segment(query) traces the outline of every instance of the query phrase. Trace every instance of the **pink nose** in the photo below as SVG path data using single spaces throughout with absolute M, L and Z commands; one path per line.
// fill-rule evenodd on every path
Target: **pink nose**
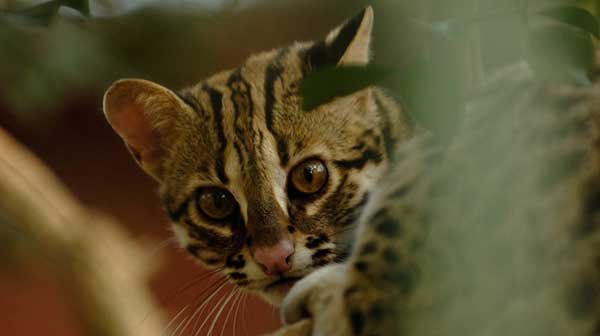
M 289 240 L 283 239 L 273 246 L 265 247 L 257 247 L 253 254 L 255 260 L 260 266 L 265 274 L 270 275 L 274 275 L 288 271 L 291 267 L 291 256 L 294 252 L 293 243 Z

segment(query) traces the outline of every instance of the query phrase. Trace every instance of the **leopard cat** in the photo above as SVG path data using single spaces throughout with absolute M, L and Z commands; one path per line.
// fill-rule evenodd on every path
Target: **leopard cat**
M 474 93 L 456 135 L 445 145 L 415 125 L 409 115 L 380 89 L 373 86 L 331 101 L 310 111 L 303 111 L 299 87 L 304 77 L 324 67 L 368 64 L 373 14 L 370 7 L 331 32 L 323 41 L 300 43 L 250 57 L 240 68 L 220 73 L 176 93 L 155 83 L 137 79 L 120 80 L 111 86 L 103 99 L 106 117 L 144 171 L 160 182 L 160 194 L 180 244 L 207 267 L 221 270 L 234 284 L 280 306 L 285 325 L 275 335 L 597 335 L 600 331 L 600 284 L 597 223 L 600 206 L 600 174 L 597 160 L 600 87 L 569 87 L 538 81 L 527 66 L 520 65 L 504 70 Z
M 156 179 L 160 185 L 159 195 L 173 225 L 173 232 L 181 245 L 208 268 L 222 268 L 225 275 L 238 286 L 261 295 L 271 303 L 279 304 L 292 284 L 315 270 L 328 264 L 344 262 L 349 255 L 357 219 L 363 211 L 375 184 L 386 169 L 396 144 L 410 138 L 414 127 L 408 116 L 380 89 L 369 88 L 335 100 L 310 111 L 303 111 L 299 87 L 305 77 L 320 69 L 342 65 L 364 66 L 369 62 L 373 12 L 370 7 L 328 34 L 325 39 L 315 42 L 299 42 L 283 48 L 250 56 L 239 68 L 219 73 L 188 88 L 175 92 L 151 82 L 138 79 L 125 79 L 115 82 L 107 91 L 104 98 L 104 112 L 109 122 L 144 171 Z

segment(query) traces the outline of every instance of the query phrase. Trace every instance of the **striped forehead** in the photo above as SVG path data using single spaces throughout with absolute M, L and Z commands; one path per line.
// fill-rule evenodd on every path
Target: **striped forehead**
M 197 112 L 203 125 L 199 135 L 205 138 L 200 145 L 212 155 L 205 156 L 205 166 L 212 169 L 204 171 L 206 178 L 212 180 L 217 178 L 220 183 L 228 184 L 231 177 L 227 175 L 226 168 L 232 152 L 241 166 L 252 165 L 265 165 L 263 158 L 268 158 L 273 140 L 279 163 L 286 165 L 289 157 L 276 126 L 282 114 L 299 113 L 299 99 L 297 99 L 297 83 L 301 80 L 303 73 L 300 55 L 301 45 L 257 55 L 251 58 L 240 68 L 218 74 L 201 83 L 180 92 L 181 98 Z
M 272 184 L 284 185 L 285 181 L 285 174 L 282 167 L 289 161 L 289 152 L 278 126 L 283 119 L 287 119 L 292 114 L 300 114 L 297 84 L 302 78 L 304 72 L 301 54 L 304 46 L 299 43 L 291 47 L 253 56 L 240 68 L 215 75 L 203 82 L 181 91 L 179 96 L 198 114 L 198 124 L 188 137 L 192 138 L 195 149 L 195 165 L 186 168 L 188 172 L 184 189 L 195 189 L 200 184 L 214 184 L 227 186 L 231 189 L 237 189 L 240 197 L 250 190 L 256 192 L 262 189 L 270 190 L 270 194 L 282 195 L 282 190 L 273 190 Z M 281 206 L 285 204 L 282 197 L 276 197 Z M 189 155 L 180 161 L 190 162 Z

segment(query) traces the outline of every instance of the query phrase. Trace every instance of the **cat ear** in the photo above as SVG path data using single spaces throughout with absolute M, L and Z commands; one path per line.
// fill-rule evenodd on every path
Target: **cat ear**
M 104 96 L 103 107 L 105 115 L 109 123 L 115 131 L 124 141 L 127 147 L 143 170 L 158 180 L 161 178 L 165 156 L 168 155 L 169 149 L 175 142 L 178 134 L 177 129 L 186 113 L 185 105 L 177 95 L 168 89 L 149 81 L 137 79 L 124 79 L 116 82 L 108 89 Z
M 332 31 L 327 36 L 325 40 L 318 43 L 308 50 L 309 62 L 314 69 L 323 66 L 350 65 L 365 65 L 369 63 L 371 37 L 372 33 L 374 17 L 373 9 L 370 5 L 357 15 Z

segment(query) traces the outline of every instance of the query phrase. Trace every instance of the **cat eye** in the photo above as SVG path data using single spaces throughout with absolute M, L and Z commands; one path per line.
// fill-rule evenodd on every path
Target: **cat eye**
M 206 188 L 200 190 L 197 201 L 199 209 L 206 215 L 212 219 L 221 220 L 226 218 L 232 215 L 236 209 L 237 204 L 233 196 L 227 190 L 219 188 Z
M 294 167 L 290 177 L 292 186 L 298 191 L 304 194 L 312 194 L 320 191 L 325 184 L 328 178 L 327 168 L 323 162 L 317 159 L 309 159 Z

